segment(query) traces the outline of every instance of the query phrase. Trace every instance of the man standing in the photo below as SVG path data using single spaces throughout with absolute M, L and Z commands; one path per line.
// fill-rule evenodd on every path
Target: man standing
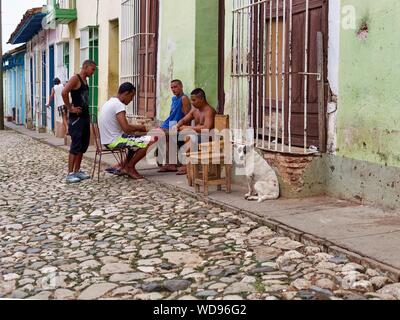
M 81 170 L 81 163 L 83 158 L 83 154 L 87 152 L 90 141 L 90 124 L 89 101 L 89 87 L 86 79 L 93 76 L 96 70 L 96 62 L 89 60 L 84 62 L 80 73 L 75 75 L 69 80 L 62 93 L 63 101 L 69 112 L 69 134 L 72 140 L 69 158 L 69 173 L 66 179 L 67 183 L 76 183 L 90 178 L 91 177 L 82 171 Z M 69 97 L 71 93 L 72 105 L 69 98 Z
M 133 99 L 136 93 L 136 88 L 130 83 L 125 83 L 120 86 L 117 97 L 111 98 L 101 109 L 99 117 L 99 126 L 101 143 L 111 150 L 116 149 L 123 149 L 128 148 L 129 152 L 126 162 L 122 166 L 121 171 L 133 179 L 138 180 L 144 178 L 136 171 L 136 166 L 146 155 L 148 149 L 156 140 L 150 136 L 143 135 L 135 136 L 135 134 L 141 133 L 146 134 L 148 128 L 142 125 L 130 125 L 127 120 L 126 115 L 126 108 Z
M 171 129 L 189 113 L 191 109 L 190 99 L 184 94 L 183 88 L 183 84 L 181 80 L 172 80 L 171 83 L 171 90 L 174 96 L 172 99 L 171 109 L 170 114 L 166 121 L 161 125 L 161 129 L 168 135 L 170 129 Z M 172 164 L 170 163 L 165 166 L 161 168 L 159 172 L 178 172 L 177 164 Z M 168 159 L 169 151 L 169 143 L 167 140 L 167 149 L 166 153 Z M 179 142 L 178 145 L 179 148 Z

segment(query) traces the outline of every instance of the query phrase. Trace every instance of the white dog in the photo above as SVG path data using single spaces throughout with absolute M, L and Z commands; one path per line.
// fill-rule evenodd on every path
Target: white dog
M 260 203 L 269 200 L 275 200 L 279 198 L 280 194 L 279 184 L 277 176 L 275 172 L 263 157 L 257 152 L 253 146 L 239 145 L 235 145 L 235 159 L 236 165 L 244 170 L 244 174 L 247 176 L 249 187 L 249 193 L 245 195 L 245 199 L 252 201 L 257 201 Z

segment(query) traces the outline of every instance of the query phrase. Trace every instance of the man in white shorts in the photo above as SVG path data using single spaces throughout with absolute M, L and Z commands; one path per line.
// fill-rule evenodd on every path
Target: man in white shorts
M 148 148 L 156 141 L 153 137 L 145 135 L 140 137 L 137 133 L 147 133 L 146 127 L 142 125 L 130 125 L 127 120 L 126 115 L 126 108 L 133 99 L 136 93 L 136 88 L 130 83 L 125 83 L 120 86 L 117 97 L 114 97 L 104 104 L 99 115 L 99 119 L 98 123 L 100 132 L 101 143 L 111 150 L 125 148 L 129 148 L 128 158 L 121 168 L 121 172 L 136 180 L 144 178 L 136 171 L 136 166 L 146 155 Z
M 64 102 L 62 96 L 62 92 L 64 88 L 63 84 L 61 83 L 60 79 L 56 78 L 55 80 L 54 78 L 54 86 L 50 95 L 48 104 L 46 106 L 49 108 L 53 100 L 55 104 L 55 108 L 57 108 L 59 115 L 60 118 L 62 118 L 64 130 L 65 134 L 68 135 L 68 110 L 64 104 Z

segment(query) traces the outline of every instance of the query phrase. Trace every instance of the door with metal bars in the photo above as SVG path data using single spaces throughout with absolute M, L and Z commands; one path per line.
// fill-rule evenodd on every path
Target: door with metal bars
M 266 150 L 287 153 L 302 153 L 325 152 L 326 148 L 325 108 L 327 101 L 327 88 L 326 84 L 327 60 L 328 5 L 327 0 L 234 0 L 233 15 L 232 59 L 232 84 L 233 118 L 234 128 L 241 129 L 235 133 L 235 141 L 244 142 L 255 139 L 257 147 Z M 244 132 L 251 127 L 251 137 Z
M 134 84 L 137 89 L 137 96 L 128 110 L 131 115 L 139 115 L 152 118 L 156 117 L 156 75 L 157 53 L 157 40 L 159 8 L 159 0 L 121 0 L 122 11 L 121 22 L 121 63 L 120 82 L 130 82 Z

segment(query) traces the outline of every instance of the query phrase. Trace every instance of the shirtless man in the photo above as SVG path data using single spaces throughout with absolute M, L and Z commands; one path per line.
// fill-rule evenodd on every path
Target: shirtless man
M 208 133 L 215 128 L 215 120 L 216 112 L 214 108 L 210 106 L 207 100 L 206 95 L 203 89 L 195 89 L 191 94 L 191 102 L 194 108 L 190 111 L 188 115 L 183 118 L 173 129 L 183 133 L 186 131 L 194 131 L 198 134 L 198 138 L 200 140 L 202 132 L 207 131 Z M 185 165 L 178 174 L 184 175 L 187 173 L 187 169 Z M 187 125 L 194 120 L 196 125 L 192 126 Z M 197 141 L 200 143 L 206 141 Z

